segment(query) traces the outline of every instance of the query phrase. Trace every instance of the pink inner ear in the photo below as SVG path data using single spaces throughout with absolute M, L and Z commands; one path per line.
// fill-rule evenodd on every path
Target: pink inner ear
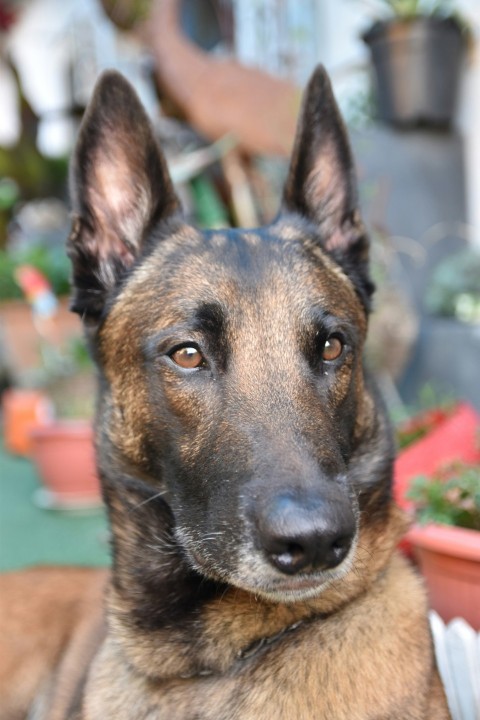
M 344 200 L 344 193 L 342 185 L 342 172 L 339 164 L 335 146 L 331 141 L 324 140 L 320 153 L 318 153 L 314 163 L 310 171 L 307 184 L 311 199 L 321 206 L 326 197 L 336 201 L 338 199 L 340 205 Z
M 325 244 L 325 248 L 330 251 L 338 249 L 346 249 L 353 245 L 361 236 L 365 234 L 365 230 L 359 211 L 355 210 L 350 217 L 345 220 L 328 238 Z
M 101 238 L 99 245 L 100 255 L 104 257 L 110 254 L 119 255 L 126 264 L 133 262 L 134 256 L 130 248 L 138 248 L 146 225 L 150 217 L 152 201 L 149 183 L 139 170 L 137 162 L 132 165 L 121 148 L 115 148 L 115 154 L 106 146 L 93 162 L 93 176 L 89 191 L 90 204 L 94 212 Z
M 341 224 L 346 198 L 345 179 L 338 158 L 335 145 L 330 138 L 326 138 L 309 173 L 306 184 L 306 192 L 310 208 L 320 221 L 325 236 L 333 238 L 335 236 L 338 240 L 332 240 L 336 245 L 341 234 Z
M 105 199 L 108 204 L 111 213 L 115 216 L 123 214 L 127 191 L 126 182 L 127 166 L 126 162 L 119 162 L 115 159 L 109 159 L 98 164 L 95 169 L 95 183 L 98 190 L 98 194 Z
M 332 251 L 338 249 L 343 249 L 347 244 L 345 236 L 339 228 L 329 237 L 325 244 L 325 248 L 329 251 Z

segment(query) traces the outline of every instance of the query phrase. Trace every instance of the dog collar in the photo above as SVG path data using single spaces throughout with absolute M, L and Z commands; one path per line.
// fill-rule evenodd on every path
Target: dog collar
M 251 657 L 255 655 L 265 646 L 271 645 L 288 633 L 293 631 L 303 624 L 304 620 L 301 620 L 285 628 L 281 631 L 272 636 L 261 638 L 255 641 L 244 649 L 240 650 L 237 654 L 237 659 L 243 660 Z
M 238 651 L 237 658 L 240 661 L 246 660 L 255 656 L 265 647 L 270 646 L 287 634 L 293 631 L 304 624 L 304 620 L 301 620 L 285 628 L 276 634 L 256 640 L 245 648 Z M 186 674 L 182 674 L 178 676 L 182 679 L 191 679 L 197 677 L 208 677 L 215 674 L 213 670 L 204 669 L 194 673 Z

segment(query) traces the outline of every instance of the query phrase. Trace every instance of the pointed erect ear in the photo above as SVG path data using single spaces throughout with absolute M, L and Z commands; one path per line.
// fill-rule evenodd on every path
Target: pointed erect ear
M 172 186 L 164 158 L 157 144 L 148 118 L 133 88 L 120 74 L 109 70 L 101 76 L 83 120 L 71 168 L 71 195 L 74 218 L 68 249 L 73 267 L 74 296 L 71 308 L 89 320 L 96 320 L 101 314 L 106 296 L 143 251 L 147 233 L 154 224 L 177 213 L 180 206 Z
M 319 65 L 315 71 L 306 89 L 289 171 L 283 197 L 283 210 L 299 214 L 317 226 L 323 248 L 332 254 L 339 263 L 350 268 L 356 265 L 356 271 L 365 274 L 365 289 L 368 295 L 367 281 L 368 242 L 358 208 L 358 199 L 354 164 L 346 131 L 325 69 Z

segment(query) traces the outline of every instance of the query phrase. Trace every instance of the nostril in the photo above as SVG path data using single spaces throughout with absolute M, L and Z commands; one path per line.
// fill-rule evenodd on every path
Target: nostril
M 304 548 L 298 543 L 292 542 L 288 544 L 287 551 L 288 554 L 293 557 L 300 557 L 304 555 L 305 551 Z
M 293 541 L 285 539 L 282 541 L 276 537 L 275 549 L 266 550 L 270 562 L 282 572 L 286 574 L 295 574 L 302 571 L 310 572 L 315 570 L 333 568 L 339 565 L 346 557 L 350 549 L 353 538 L 353 534 L 343 535 L 332 540 L 326 533 L 319 532 L 304 538 Z
M 270 559 L 273 564 L 284 573 L 293 574 L 304 568 L 308 561 L 306 554 L 305 548 L 296 542 L 287 542 L 285 548 L 282 552 L 270 553 Z
M 345 535 L 334 540 L 331 545 L 329 554 L 327 552 L 327 562 L 330 567 L 334 567 L 344 560 L 350 549 L 352 541 L 352 535 Z

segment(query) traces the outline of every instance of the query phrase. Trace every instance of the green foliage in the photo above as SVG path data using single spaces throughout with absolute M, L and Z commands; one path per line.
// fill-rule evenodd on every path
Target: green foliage
M 10 178 L 4 178 L 0 179 L 0 211 L 9 210 L 12 208 L 19 197 L 19 189 L 16 183 Z
M 469 465 L 461 463 L 457 463 L 439 472 L 430 478 L 422 476 L 415 478 L 407 497 L 414 502 L 417 510 L 417 517 L 420 523 L 432 522 L 436 523 L 456 526 L 480 531 L 480 465 Z
M 410 19 L 421 16 L 433 16 L 446 18 L 456 16 L 456 9 L 454 0 L 377 0 L 374 4 L 378 6 L 379 10 L 384 9 L 392 17 L 404 19 Z
M 55 416 L 66 418 L 91 418 L 93 414 L 95 393 L 94 388 L 95 382 L 93 368 L 93 364 L 84 339 L 80 337 L 71 337 L 60 346 L 54 345 L 44 340 L 40 344 L 42 364 L 24 374 L 21 384 L 27 387 L 42 388 L 49 396 L 55 409 Z
M 110 19 L 119 27 L 124 30 L 128 30 L 139 23 L 147 20 L 151 7 L 151 0 L 123 0 L 120 2 L 117 0 L 100 0 L 103 8 Z
M 228 227 L 229 221 L 225 207 L 217 191 L 213 182 L 209 179 L 207 175 L 201 175 L 191 180 L 190 184 L 192 191 L 193 202 L 195 210 L 195 214 L 198 222 L 201 227 L 216 228 L 221 228 Z
M 449 20 L 455 24 L 468 40 L 471 36 L 471 22 L 457 8 L 456 0 L 353 0 L 357 2 L 361 2 L 370 12 L 374 25 L 378 22 L 382 23 L 392 21 L 408 22 L 420 18 L 436 18 L 440 20 Z
M 376 111 L 375 98 L 374 92 L 371 86 L 367 88 L 358 90 L 349 96 L 343 104 L 343 114 L 346 120 L 348 127 L 357 128 L 364 128 L 370 126 L 374 120 Z
M 10 299 L 20 299 L 24 296 L 14 277 L 15 269 L 21 265 L 32 265 L 42 272 L 49 281 L 55 294 L 61 296 L 69 293 L 70 263 L 64 249 L 59 247 L 48 247 L 41 244 L 37 244 L 21 250 L 0 250 L 0 301 Z
M 58 348 L 46 342 L 42 342 L 41 347 L 41 352 L 43 363 L 41 370 L 44 384 L 54 381 L 59 378 L 67 378 L 79 373 L 89 371 L 93 369 L 93 364 L 87 347 L 83 337 L 72 337 L 66 341 L 62 347 Z
M 469 248 L 447 258 L 438 264 L 433 273 L 425 298 L 426 306 L 430 313 L 441 316 L 457 317 L 465 322 L 480 322 L 480 252 Z

